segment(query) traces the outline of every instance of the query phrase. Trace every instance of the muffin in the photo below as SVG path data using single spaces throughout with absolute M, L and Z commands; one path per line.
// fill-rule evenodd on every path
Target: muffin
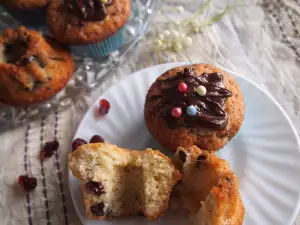
M 50 32 L 56 39 L 65 44 L 70 45 L 74 53 L 78 55 L 83 55 L 95 58 L 106 56 L 111 52 L 119 48 L 123 43 L 123 28 L 127 21 L 130 15 L 130 0 L 88 0 L 84 1 L 78 0 L 66 0 L 62 2 L 61 0 L 53 0 L 49 6 L 47 14 L 47 22 Z
M 24 27 L 19 27 L 14 30 L 10 29 L 6 29 L 0 37 L 0 47 L 1 51 L 0 58 L 0 102 L 14 106 L 26 107 L 32 104 L 38 103 L 48 99 L 60 91 L 65 86 L 72 74 L 74 69 L 74 65 L 72 57 L 70 53 L 66 47 L 58 42 L 48 37 L 44 37 L 39 33 L 33 30 L 29 30 Z
M 45 6 L 48 4 L 49 0 L 0 0 L 0 3 L 4 5 L 14 9 L 27 10 L 32 10 L 44 7 Z
M 163 74 L 153 83 L 148 92 L 144 108 L 144 112 L 145 122 L 149 131 L 162 146 L 170 150 L 175 152 L 178 147 L 188 147 L 195 145 L 201 148 L 211 151 L 215 151 L 223 147 L 226 143 L 232 139 L 239 130 L 242 124 L 244 116 L 244 103 L 242 94 L 236 81 L 225 72 L 211 65 L 202 64 L 193 65 L 173 68 Z
M 96 144 L 86 144 L 81 146 L 73 152 L 69 154 L 69 167 L 75 177 L 80 179 L 85 202 L 86 214 L 90 219 L 104 219 L 110 217 L 115 217 L 128 215 L 137 216 L 141 214 L 145 216 L 151 221 L 161 216 L 168 206 L 169 198 L 174 185 L 181 179 L 181 175 L 172 163 L 170 159 L 158 151 L 147 149 L 143 151 L 137 151 L 125 149 L 119 147 L 108 143 L 98 143 Z
M 182 174 L 182 181 L 178 184 L 174 190 L 174 196 L 178 198 L 180 206 L 186 209 L 190 212 L 191 220 L 191 225 L 242 225 L 244 214 L 244 206 L 239 191 L 239 186 L 237 178 L 226 161 L 217 157 L 215 154 L 200 149 L 196 146 L 193 146 L 187 149 L 179 147 L 173 159 L 175 165 L 177 165 Z

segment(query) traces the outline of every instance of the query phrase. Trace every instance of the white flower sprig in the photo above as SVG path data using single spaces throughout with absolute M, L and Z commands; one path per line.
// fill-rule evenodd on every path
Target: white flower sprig
M 192 34 L 199 33 L 203 28 L 211 25 L 217 22 L 223 18 L 223 16 L 236 7 L 236 6 L 239 1 L 237 1 L 232 5 L 227 7 L 221 12 L 205 21 L 199 21 L 198 18 L 204 11 L 208 7 L 212 0 L 208 0 L 190 17 L 186 18 L 181 21 L 177 21 L 167 22 L 170 28 L 163 31 L 158 31 L 152 35 L 156 38 L 154 38 L 152 43 L 152 47 L 156 50 L 166 50 L 173 51 L 177 52 L 182 50 L 187 47 L 191 46 L 193 42 Z M 175 8 L 178 13 L 182 13 L 185 11 L 184 7 L 180 5 Z

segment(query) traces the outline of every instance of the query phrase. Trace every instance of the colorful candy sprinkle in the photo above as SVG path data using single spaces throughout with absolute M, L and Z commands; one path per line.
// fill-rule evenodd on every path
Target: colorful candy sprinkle
M 207 91 L 206 92 L 206 88 L 203 86 L 201 85 L 197 87 L 196 92 L 199 93 L 197 94 L 201 96 L 205 96 Z
M 179 91 L 183 93 L 187 91 L 187 84 L 182 82 L 181 82 L 178 87 Z
M 108 113 L 110 108 L 110 104 L 106 99 L 102 99 L 101 101 L 100 99 L 100 104 L 99 113 L 102 115 L 104 115 Z
M 192 105 L 188 107 L 186 111 L 186 113 L 190 116 L 195 116 L 197 112 L 197 110 L 195 106 Z
M 179 118 L 182 114 L 182 109 L 178 107 L 174 108 L 172 110 L 172 116 L 176 118 Z

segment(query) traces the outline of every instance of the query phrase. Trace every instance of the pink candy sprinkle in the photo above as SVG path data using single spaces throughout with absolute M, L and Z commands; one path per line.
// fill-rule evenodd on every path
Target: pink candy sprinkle
M 179 91 L 184 93 L 185 92 L 187 91 L 187 84 L 182 82 L 181 82 L 178 87 Z
M 176 118 L 179 118 L 182 114 L 182 109 L 178 107 L 174 108 L 172 110 L 172 116 Z

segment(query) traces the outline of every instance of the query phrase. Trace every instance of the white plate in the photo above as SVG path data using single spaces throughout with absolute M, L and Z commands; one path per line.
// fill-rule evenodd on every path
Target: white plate
M 299 142 L 296 132 L 287 116 L 280 106 L 266 93 L 256 85 L 238 76 L 234 76 L 238 82 L 244 95 L 246 107 L 245 119 L 242 127 L 237 136 L 217 154 L 227 160 L 238 177 L 240 182 L 240 190 L 246 211 L 243 225 L 291 225 L 299 208 L 300 172 L 300 163 Z M 76 133 L 75 138 L 79 137 L 88 140 L 95 134 L 103 136 L 107 142 L 131 149 L 142 149 L 149 147 L 160 149 L 167 154 L 152 137 L 145 126 L 143 116 L 143 108 L 146 94 L 151 84 L 157 77 L 168 69 L 181 64 L 164 64 L 145 69 L 135 73 L 111 88 L 100 98 L 107 98 L 111 104 L 111 109 L 105 117 L 100 119 L 95 116 L 99 101 L 94 104 L 86 114 Z M 184 224 L 184 218 L 171 213 L 166 215 L 154 222 L 149 222 L 143 218 L 135 217 L 116 219 L 109 221 L 96 221 L 88 220 L 84 213 L 84 205 L 79 182 L 69 173 L 69 183 L 74 204 L 84 225 L 129 224 L 179 224 Z

